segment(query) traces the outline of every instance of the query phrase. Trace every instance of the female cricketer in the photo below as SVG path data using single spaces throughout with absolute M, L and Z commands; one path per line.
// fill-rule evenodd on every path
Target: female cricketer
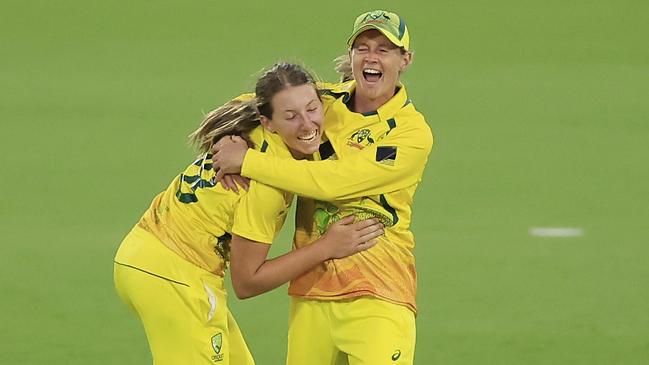
M 354 365 L 413 364 L 415 347 L 416 277 L 413 234 L 410 229 L 413 197 L 433 145 L 432 133 L 423 116 L 415 108 L 399 78 L 412 61 L 408 28 L 402 18 L 391 12 L 379 10 L 365 13 L 357 18 L 348 41 L 348 67 L 340 64 L 339 70 L 350 70 L 351 74 L 343 77 L 348 82 L 321 85 L 325 110 L 325 142 L 320 145 L 319 156 L 322 161 L 293 161 L 266 155 L 249 149 L 238 140 L 224 140 L 215 145 L 214 163 L 220 168 L 219 175 L 240 172 L 243 176 L 299 195 L 296 222 L 295 247 L 302 248 L 323 234 L 328 224 L 341 216 L 357 211 L 375 211 L 387 217 L 385 234 L 374 248 L 349 257 L 325 261 L 292 281 L 289 290 L 292 300 L 288 342 L 287 365 L 315 365 L 350 364 Z
M 312 77 L 301 66 L 280 62 L 263 74 L 256 84 L 256 96 L 251 100 L 234 100 L 210 113 L 190 138 L 203 153 L 173 181 L 167 190 L 158 195 L 137 224 L 121 243 L 114 261 L 114 275 L 116 288 L 123 301 L 133 308 L 143 323 L 152 354 L 154 364 L 199 364 L 248 365 L 254 362 L 235 320 L 228 309 L 223 282 L 224 270 L 230 265 L 233 286 L 238 297 L 245 298 L 269 291 L 325 261 L 350 255 L 373 246 L 377 236 L 383 233 L 380 223 L 373 219 L 354 223 L 355 217 L 347 217 L 336 222 L 317 242 L 271 260 L 267 256 L 270 245 L 282 225 L 293 195 L 257 182 L 252 182 L 248 191 L 238 194 L 224 189 L 216 179 L 210 149 L 212 143 L 224 135 L 235 134 L 244 136 L 259 153 L 284 158 L 306 158 L 319 148 L 322 131 L 323 113 L 321 100 Z

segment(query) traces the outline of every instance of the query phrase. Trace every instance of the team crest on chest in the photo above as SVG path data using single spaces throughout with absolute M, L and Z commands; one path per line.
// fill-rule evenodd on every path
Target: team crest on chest
M 371 146 L 375 142 L 371 134 L 371 130 L 364 128 L 366 129 L 361 129 L 355 132 L 349 137 L 347 141 L 347 145 L 361 150 L 366 147 Z

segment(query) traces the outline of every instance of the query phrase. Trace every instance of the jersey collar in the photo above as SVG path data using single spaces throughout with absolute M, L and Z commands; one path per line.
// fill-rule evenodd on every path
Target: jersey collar
M 378 114 L 381 120 L 387 120 L 394 117 L 396 113 L 410 102 L 408 98 L 405 86 L 399 82 L 397 86 L 399 89 L 393 97 L 380 107 L 376 111 L 362 114 L 366 116 L 374 115 Z M 340 85 L 341 86 L 340 90 L 345 94 L 341 101 L 345 104 L 348 103 L 356 88 L 356 82 L 353 80 Z

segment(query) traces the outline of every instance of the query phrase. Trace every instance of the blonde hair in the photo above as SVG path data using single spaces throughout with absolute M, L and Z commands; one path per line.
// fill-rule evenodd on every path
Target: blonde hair
M 230 101 L 218 108 L 208 113 L 195 131 L 189 135 L 189 140 L 190 144 L 196 145 L 201 153 L 209 151 L 212 145 L 221 138 L 227 135 L 235 135 L 240 136 L 249 141 L 247 134 L 260 125 L 259 115 L 255 105 L 256 101 L 254 98 L 248 101 L 236 100 Z
M 340 82 L 344 82 L 348 81 L 353 80 L 353 75 L 352 71 L 351 60 L 347 53 L 337 57 L 333 60 L 334 64 L 334 70 L 340 74 Z

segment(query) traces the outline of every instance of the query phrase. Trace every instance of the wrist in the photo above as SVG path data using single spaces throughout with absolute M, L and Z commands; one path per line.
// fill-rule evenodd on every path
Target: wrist
M 332 254 L 329 249 L 331 246 L 329 241 L 326 235 L 321 237 L 317 240 L 311 245 L 313 249 L 317 252 L 317 255 L 322 263 L 332 258 Z

